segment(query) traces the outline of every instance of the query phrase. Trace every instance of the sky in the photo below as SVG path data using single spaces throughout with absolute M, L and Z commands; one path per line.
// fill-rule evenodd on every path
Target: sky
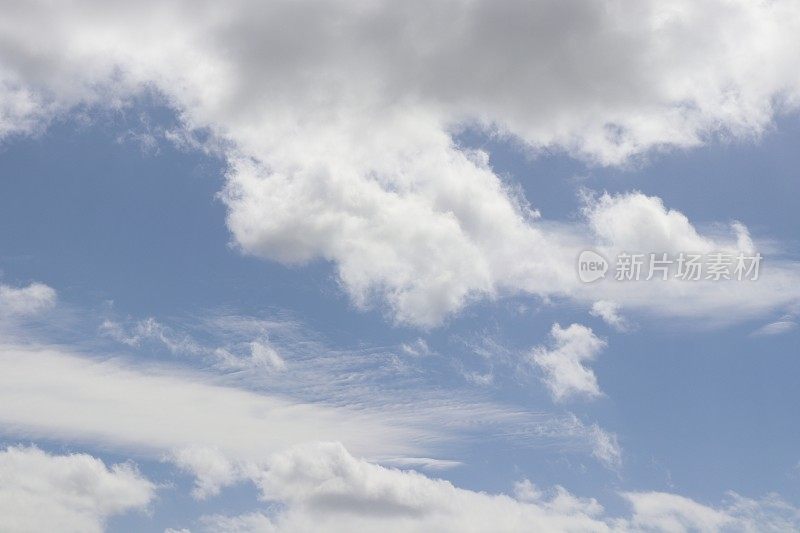
M 584 532 L 795 531 L 800 529 L 800 433 L 797 420 L 800 324 L 800 155 L 800 7 L 790 0 L 554 1 L 371 1 L 85 2 L 3 2 L 0 24 L 0 531 L 282 533 L 325 531 Z M 703 269 L 699 279 L 680 279 L 683 258 L 695 255 Z M 624 278 L 624 256 L 643 258 L 642 276 Z M 598 279 L 586 280 L 585 257 L 605 266 Z M 648 276 L 652 255 L 669 260 L 665 273 Z M 725 276 L 713 276 L 715 256 L 726 256 Z M 735 275 L 737 259 L 759 268 Z

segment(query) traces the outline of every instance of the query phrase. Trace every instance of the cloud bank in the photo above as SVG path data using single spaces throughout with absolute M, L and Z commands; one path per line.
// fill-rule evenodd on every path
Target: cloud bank
M 282 511 L 270 514 L 255 512 L 235 517 L 208 516 L 203 519 L 205 531 L 217 533 L 266 533 L 326 531 L 384 531 L 394 533 L 433 531 L 465 533 L 490 531 L 507 532 L 540 531 L 557 532 L 670 532 L 707 531 L 711 532 L 788 531 L 800 526 L 800 512 L 774 495 L 757 501 L 731 493 L 728 502 L 718 507 L 711 507 L 679 495 L 659 492 L 620 494 L 631 505 L 632 513 L 626 517 L 610 517 L 595 499 L 576 497 L 560 486 L 546 494 L 527 480 L 517 483 L 514 496 L 476 492 L 459 488 L 446 481 L 427 477 L 415 472 L 385 468 L 354 458 L 340 445 L 333 443 L 320 443 L 300 446 L 275 455 L 265 468 L 253 470 L 250 475 L 265 502 L 283 503 Z

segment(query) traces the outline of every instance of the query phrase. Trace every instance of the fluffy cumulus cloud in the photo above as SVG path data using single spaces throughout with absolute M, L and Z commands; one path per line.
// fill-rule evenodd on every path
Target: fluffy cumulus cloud
M 309 443 L 282 450 L 259 462 L 241 462 L 234 466 L 215 450 L 195 447 L 176 454 L 171 460 L 183 470 L 197 477 L 195 497 L 203 498 L 216 494 L 227 485 L 245 481 L 254 484 L 270 511 L 257 509 L 240 516 L 207 515 L 200 519 L 200 531 L 220 533 L 301 533 L 305 531 L 382 531 L 404 533 L 429 531 L 478 532 L 488 531 L 519 532 L 527 531 L 588 532 L 791 531 L 800 526 L 800 511 L 773 494 L 757 501 L 731 492 L 720 506 L 709 506 L 676 494 L 656 492 L 626 492 L 619 495 L 630 505 L 630 513 L 612 517 L 595 498 L 576 496 L 560 485 L 544 490 L 525 478 L 513 485 L 513 495 L 480 493 L 456 487 L 448 481 L 432 478 L 414 471 L 389 468 L 354 457 L 339 443 Z M 156 486 L 128 463 L 108 467 L 100 460 L 85 454 L 51 455 L 36 448 L 10 447 L 0 453 L 0 507 L 5 532 L 20 533 L 44 531 L 101 532 L 109 517 L 136 510 L 144 510 L 153 502 Z
M 447 481 L 429 478 L 413 471 L 404 471 L 382 467 L 354 458 L 341 445 L 324 443 L 300 446 L 274 456 L 267 467 L 254 475 L 253 479 L 264 500 L 284 502 L 286 510 L 274 518 L 258 513 L 237 517 L 206 517 L 206 527 L 212 531 L 353 531 L 380 530 L 394 532 L 423 531 L 527 531 L 531 530 L 564 531 L 608 531 L 608 526 L 592 517 L 602 509 L 596 502 L 584 502 L 563 492 L 550 499 L 530 489 L 525 495 L 527 504 L 505 495 L 490 495 L 457 488 Z
M 177 450 L 169 459 L 184 472 L 190 472 L 195 477 L 195 486 L 192 492 L 192 496 L 199 501 L 218 494 L 221 489 L 238 481 L 240 474 L 237 466 L 217 449 L 206 447 L 191 446 Z
M 705 232 L 699 231 L 682 212 L 666 207 L 659 198 L 635 192 L 625 194 L 588 196 L 584 210 L 585 221 L 593 236 L 593 248 L 609 262 L 609 270 L 604 279 L 565 290 L 572 296 L 583 301 L 593 301 L 593 312 L 620 328 L 624 323 L 616 310 L 624 308 L 632 313 L 663 317 L 702 318 L 711 325 L 759 316 L 776 309 L 790 310 L 796 307 L 800 293 L 794 288 L 800 274 L 797 263 L 766 254 L 759 263 L 757 280 L 753 269 L 747 278 L 745 270 L 754 265 L 752 260 L 760 251 L 745 226 L 737 222 Z M 700 279 L 693 281 L 677 279 L 681 253 L 686 258 L 698 254 L 702 263 Z M 637 281 L 619 280 L 620 256 L 637 254 L 642 264 Z M 711 260 L 721 254 L 729 279 L 708 279 Z M 736 279 L 735 270 L 740 254 L 744 261 L 743 280 Z M 648 268 L 666 257 L 665 272 Z
M 29 447 L 10 447 L 0 452 L 0 519 L 3 531 L 11 533 L 35 533 L 45 531 L 59 531 L 67 533 L 92 533 L 104 531 L 105 521 L 110 517 L 134 510 L 145 510 L 155 496 L 155 485 L 144 477 L 130 464 L 119 464 L 108 467 L 100 460 L 86 454 L 60 455 L 51 455 L 37 448 Z
M 557 295 L 585 297 L 574 276 L 575 251 L 588 244 L 574 236 L 585 228 L 556 228 L 537 220 L 537 212 L 491 169 L 483 152 L 460 149 L 452 135 L 465 125 L 516 138 L 533 149 L 558 149 L 601 164 L 618 164 L 656 149 L 696 146 L 714 138 L 757 136 L 769 126 L 775 114 L 798 106 L 800 86 L 794 74 L 800 65 L 800 9 L 794 1 L 751 2 L 746 0 L 561 2 L 554 0 L 495 2 L 476 0 L 389 2 L 371 0 L 278 2 L 237 1 L 224 7 L 212 2 L 101 2 L 86 0 L 67 5 L 36 2 L 6 6 L 0 28 L 0 135 L 36 132 L 55 116 L 86 106 L 118 106 L 145 90 L 158 92 L 180 114 L 185 129 L 174 136 L 184 138 L 201 129 L 210 133 L 203 147 L 220 151 L 230 164 L 223 196 L 233 239 L 242 252 L 292 265 L 320 259 L 333 263 L 342 285 L 358 306 L 382 305 L 394 320 L 424 326 L 435 325 L 473 300 L 522 291 L 546 297 Z M 660 245 L 711 244 L 678 213 L 667 210 L 668 226 L 662 226 L 663 207 L 640 195 L 601 201 L 592 226 L 599 237 L 637 242 L 649 250 Z M 744 300 L 758 313 L 797 298 L 797 269 L 779 270 Z M 710 313 L 729 304 L 735 290 L 699 290 L 707 305 L 676 306 L 680 312 Z M 613 204 L 626 202 L 638 210 L 639 224 L 620 232 Z M 673 296 L 656 304 L 634 303 L 670 315 Z M 619 296 L 591 294 L 585 300 L 611 299 L 627 306 Z
M 632 505 L 633 515 L 624 523 L 634 531 L 681 532 L 699 531 L 722 532 L 773 532 L 796 531 L 800 526 L 800 510 L 773 494 L 757 500 L 743 497 L 733 492 L 728 493 L 725 504 L 715 508 L 707 506 L 683 496 L 660 492 L 647 492 L 643 493 L 623 493 L 622 496 Z
M 542 370 L 544 382 L 557 402 L 581 396 L 591 398 L 600 396 L 601 392 L 594 372 L 583 363 L 593 361 L 606 344 L 604 340 L 596 336 L 590 328 L 579 324 L 573 324 L 563 329 L 559 324 L 554 324 L 551 329 L 552 347 L 539 346 L 533 349 L 531 359 Z
M 259 490 L 263 501 L 282 503 L 279 511 L 270 513 L 254 512 L 236 517 L 206 516 L 202 521 L 206 532 L 268 533 L 326 531 L 381 531 L 403 533 L 432 531 L 451 532 L 513 532 L 536 531 L 561 532 L 621 532 L 758 531 L 790 531 L 800 526 L 798 510 L 775 496 L 754 500 L 731 493 L 723 505 L 711 507 L 682 496 L 668 493 L 624 493 L 620 495 L 630 504 L 631 514 L 620 517 L 610 516 L 595 499 L 575 496 L 561 486 L 543 491 L 528 480 L 515 483 L 513 496 L 472 491 L 459 488 L 444 480 L 430 478 L 416 472 L 387 468 L 355 458 L 340 445 L 333 443 L 319 443 L 298 446 L 273 456 L 267 465 L 248 474 Z

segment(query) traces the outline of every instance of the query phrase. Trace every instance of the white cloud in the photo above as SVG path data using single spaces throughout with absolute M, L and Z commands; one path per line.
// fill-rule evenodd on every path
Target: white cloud
M 242 252 L 290 264 L 322 259 L 332 262 L 349 297 L 359 306 L 383 305 L 395 320 L 429 328 L 472 301 L 520 291 L 542 296 L 568 296 L 589 302 L 608 298 L 630 308 L 619 294 L 604 295 L 575 285 L 573 253 L 588 244 L 575 237 L 583 228 L 557 228 L 536 219 L 538 214 L 492 171 L 483 152 L 461 150 L 452 135 L 466 124 L 518 138 L 531 147 L 558 149 L 605 164 L 617 164 L 655 149 L 696 146 L 715 138 L 751 138 L 769 128 L 776 113 L 795 109 L 800 102 L 798 81 L 800 10 L 793 1 L 752 2 L 744 0 L 580 2 L 524 1 L 389 2 L 239 2 L 227 7 L 187 1 L 126 3 L 86 1 L 70 7 L 40 2 L 6 9 L 1 26 L 3 71 L 0 81 L 0 135 L 38 130 L 43 122 L 80 104 L 116 107 L 145 89 L 157 91 L 178 111 L 186 128 L 175 137 L 203 128 L 212 134 L 206 148 L 222 151 L 230 165 L 222 198 L 228 207 L 228 227 Z M 712 244 L 681 215 L 639 195 L 600 201 L 594 227 L 600 237 L 648 247 Z M 676 290 L 667 298 L 643 296 L 632 303 L 663 315 L 709 314 L 743 305 L 736 317 L 764 312 L 797 300 L 797 268 L 776 265 L 770 280 L 744 290 L 702 289 L 684 305 Z M 739 244 L 749 244 L 738 225 Z
M 782 319 L 777 321 L 769 323 L 759 328 L 752 333 L 753 336 L 770 336 L 784 334 L 797 328 L 797 323 L 793 320 Z
M 783 334 L 792 331 L 798 327 L 798 317 L 800 317 L 800 305 L 795 305 L 785 314 L 775 321 L 764 325 L 751 333 L 751 336 L 757 337 L 764 336 L 770 336 Z
M 492 385 L 494 381 L 494 375 L 491 371 L 483 373 L 479 372 L 472 372 L 462 371 L 462 374 L 465 380 L 472 384 L 477 385 L 482 387 L 486 387 Z
M 23 287 L 15 287 L 3 284 L 0 284 L 0 318 L 4 315 L 9 316 L 29 316 L 38 314 L 51 309 L 55 306 L 57 298 L 57 294 L 55 290 L 48 286 L 42 283 L 35 282 Z
M 610 195 L 606 193 L 594 198 L 588 198 L 585 213 L 589 226 L 602 243 L 606 243 L 613 249 L 635 252 L 668 252 L 674 254 L 682 251 L 703 253 L 717 251 L 718 244 L 711 239 L 700 234 L 685 215 L 676 210 L 667 208 L 660 198 L 637 193 L 618 195 Z M 735 248 L 729 244 L 726 248 Z
M 265 367 L 275 370 L 282 370 L 286 368 L 286 363 L 277 351 L 271 346 L 263 342 L 253 341 L 250 345 L 251 360 L 253 365 Z
M 100 327 L 100 332 L 106 336 L 125 345 L 138 348 L 147 343 L 161 344 L 172 354 L 204 357 L 211 360 L 221 368 L 227 370 L 283 371 L 286 367 L 286 362 L 266 338 L 237 343 L 237 345 L 213 346 L 202 344 L 188 334 L 179 332 L 161 323 L 154 318 L 149 318 L 137 321 L 128 326 L 110 319 L 104 320 Z
M 606 346 L 606 342 L 595 335 L 590 328 L 575 323 L 564 329 L 558 324 L 554 324 L 550 332 L 553 342 L 553 347 L 538 346 L 532 350 L 531 359 L 543 372 L 543 380 L 549 389 L 554 399 L 559 402 L 582 396 L 590 398 L 598 397 L 602 394 L 593 371 L 583 364 L 594 360 L 598 353 Z
M 634 513 L 631 520 L 632 525 L 645 531 L 679 532 L 686 531 L 719 531 L 725 526 L 729 525 L 732 520 L 730 516 L 723 512 L 698 503 L 688 498 L 679 495 L 657 492 L 647 493 L 624 493 L 625 498 L 631 503 Z
M 44 531 L 57 531 L 67 533 L 90 533 L 103 531 L 107 518 L 134 510 L 144 510 L 155 496 L 155 485 L 146 479 L 130 464 L 118 464 L 108 467 L 100 460 L 86 454 L 52 455 L 33 447 L 10 447 L 0 452 L 0 518 L 3 531 L 10 533 L 38 533 Z
M 238 481 L 241 476 L 235 463 L 227 458 L 224 454 L 214 448 L 206 447 L 191 446 L 178 450 L 167 458 L 182 470 L 191 473 L 195 479 L 195 486 L 192 492 L 194 498 L 200 500 L 219 494 L 221 489 Z
M 207 517 L 205 521 L 210 531 L 291 531 L 297 533 L 305 531 L 379 531 L 396 532 L 421 531 L 566 531 L 609 531 L 606 525 L 587 514 L 582 502 L 565 492 L 557 493 L 552 500 L 543 499 L 533 503 L 523 503 L 505 495 L 491 495 L 459 489 L 447 481 L 429 478 L 415 472 L 389 469 L 354 458 L 341 445 L 329 443 L 300 446 L 274 456 L 267 467 L 255 475 L 253 480 L 266 501 L 278 501 L 286 505 L 286 510 L 273 519 L 257 513 L 236 518 Z M 594 507 L 589 510 L 593 515 L 598 509 Z
M 322 111 L 331 124 L 319 123 L 310 153 L 322 148 L 324 141 L 368 139 L 369 135 L 348 139 L 357 123 L 371 114 L 387 122 L 404 109 L 442 129 L 458 121 L 474 120 L 520 136 L 535 147 L 559 146 L 604 162 L 614 162 L 655 147 L 698 145 L 717 133 L 746 136 L 763 132 L 776 112 L 796 104 L 798 82 L 790 73 L 797 66 L 795 34 L 800 18 L 793 2 L 757 3 L 719 0 L 698 4 L 686 0 L 607 3 L 512 2 L 501 6 L 485 1 L 436 4 L 413 2 L 401 7 L 385 1 L 364 8 L 354 1 L 325 6 L 276 2 L 265 5 L 244 0 L 228 11 L 212 5 L 173 1 L 154 14 L 148 2 L 138 5 L 87 1 L 51 21 L 40 3 L 10 10 L 2 31 L 16 48 L 6 50 L 5 93 L 14 97 L 4 109 L 4 129 L 31 128 L 29 120 L 87 99 L 112 98 L 149 80 L 188 107 L 188 114 L 220 126 L 254 126 L 270 111 L 276 124 L 257 126 L 269 135 L 262 143 L 280 145 L 278 130 L 295 126 L 293 138 L 310 133 L 301 119 Z M 27 31 L 32 24 L 45 22 L 50 32 L 33 36 Z M 287 32 L 285 20 L 303 20 Z M 117 86 L 109 94 L 107 85 L 113 75 Z M 231 135 L 257 134 L 240 129 Z M 445 24 L 458 18 L 460 25 Z
M 441 456 L 448 443 L 474 435 L 502 437 L 532 448 L 561 443 L 578 453 L 597 454 L 596 430 L 572 416 L 533 412 L 490 401 L 467 390 L 431 388 L 417 379 L 382 381 L 380 369 L 363 368 L 363 364 L 378 357 L 369 352 L 360 357 L 337 351 L 294 359 L 283 373 L 256 374 L 252 380 L 241 380 L 239 374 L 220 374 L 149 364 L 141 357 L 135 359 L 88 357 L 57 347 L 0 345 L 0 422 L 7 436 L 29 439 L 46 438 L 77 444 L 90 444 L 156 458 L 181 457 L 181 466 L 206 460 L 208 483 L 198 487 L 197 496 L 213 495 L 215 486 L 224 486 L 226 463 L 235 469 L 244 461 L 256 461 L 294 444 L 322 438 L 343 442 L 358 455 L 379 461 Z M 318 345 L 310 345 L 311 352 L 317 352 Z M 192 454 L 199 449 L 212 451 Z
M 593 446 L 592 455 L 606 467 L 612 469 L 619 468 L 622 462 L 622 450 L 619 444 L 616 434 L 611 433 L 603 429 L 598 424 L 592 424 L 589 428 L 589 433 L 592 437 L 593 441 Z
M 106 319 L 100 326 L 100 332 L 119 342 L 132 347 L 139 347 L 146 342 L 157 342 L 163 344 L 172 354 L 187 355 L 200 355 L 206 350 L 188 335 L 182 335 L 175 333 L 172 329 L 165 326 L 152 317 L 137 321 L 128 331 L 121 323 Z
M 286 363 L 276 349 L 266 342 L 262 341 L 253 341 L 248 343 L 249 353 L 247 356 L 233 354 L 229 348 L 223 347 L 215 348 L 209 352 L 218 360 L 220 368 L 228 370 L 244 370 L 246 369 L 259 371 L 278 372 L 286 369 Z
M 800 524 L 800 512 L 774 495 L 756 501 L 731 494 L 727 503 L 719 507 L 710 507 L 679 495 L 664 493 L 623 493 L 634 511 L 629 517 L 610 517 L 596 499 L 577 497 L 559 485 L 547 491 L 538 488 L 527 479 L 516 483 L 513 497 L 461 489 L 444 480 L 429 478 L 418 473 L 385 468 L 353 457 L 340 445 L 333 443 L 319 443 L 299 446 L 274 455 L 265 467 L 250 472 L 250 478 L 258 487 L 265 502 L 281 502 L 281 510 L 268 515 L 256 512 L 237 517 L 207 516 L 202 521 L 207 531 L 231 533 L 331 531 L 384 531 L 390 533 L 403 533 L 423 531 L 460 532 L 502 531 L 507 532 L 541 531 L 556 532 L 639 532 L 648 531 L 670 533 L 696 531 L 782 531 L 795 530 Z
M 459 363 L 461 355 L 453 359 L 455 367 L 469 384 L 454 383 L 443 388 L 441 379 L 450 379 L 453 366 L 436 369 L 426 357 L 399 357 L 398 352 L 404 352 L 403 346 L 377 347 L 359 343 L 355 346 L 334 346 L 322 341 L 324 337 L 294 320 L 276 316 L 270 318 L 212 314 L 185 320 L 174 320 L 162 325 L 176 338 L 202 339 L 201 352 L 213 357 L 208 371 L 220 382 L 234 387 L 266 392 L 300 402 L 354 407 L 371 411 L 383 418 L 439 434 L 445 428 L 453 433 L 444 439 L 497 436 L 521 446 L 547 446 L 556 441 L 584 454 L 592 454 L 596 444 L 594 430 L 568 413 L 535 412 L 506 403 L 494 401 L 488 386 L 519 370 L 520 352 L 502 345 L 490 336 L 481 333 L 475 341 L 465 341 L 465 346 L 480 358 L 481 370 L 472 372 Z M 282 370 L 252 364 L 248 352 L 253 338 L 273 348 L 286 363 Z M 425 349 L 435 354 L 428 345 L 416 342 L 407 344 L 421 353 Z M 398 459 L 393 455 L 384 454 L 370 458 L 381 461 Z M 441 454 L 441 450 L 429 449 L 425 453 Z M 145 359 L 147 352 L 139 352 L 136 358 Z M 437 356 L 441 360 L 449 356 L 443 353 Z
M 619 314 L 620 306 L 614 302 L 605 300 L 601 300 L 593 303 L 591 308 L 590 313 L 593 316 L 599 317 L 609 325 L 618 331 L 623 332 L 630 330 L 630 325 L 626 319 Z
M 406 354 L 415 357 L 422 357 L 431 355 L 433 353 L 425 340 L 421 338 L 419 338 L 414 341 L 409 343 L 401 343 L 401 350 Z
M 418 457 L 405 457 L 399 458 L 384 459 L 380 461 L 381 465 L 403 468 L 410 468 L 435 471 L 452 469 L 462 465 L 462 462 L 453 460 Z
M 237 517 L 205 516 L 200 520 L 202 531 L 232 533 L 328 531 L 380 531 L 403 533 L 415 531 L 469 532 L 498 531 L 608 532 L 771 531 L 790 531 L 800 526 L 800 511 L 774 494 L 755 501 L 730 492 L 724 504 L 713 508 L 680 495 L 656 492 L 625 492 L 620 495 L 631 504 L 631 516 L 611 517 L 596 499 L 576 496 L 560 486 L 542 490 L 526 479 L 514 484 L 513 497 L 461 489 L 444 480 L 431 478 L 416 472 L 383 467 L 352 456 L 340 443 L 307 443 L 276 452 L 257 462 L 244 462 L 235 467 L 224 461 L 213 449 L 190 448 L 171 458 L 182 469 L 197 476 L 195 496 L 206 497 L 235 482 L 246 481 L 256 484 L 263 502 L 280 504 L 268 514 L 258 511 Z M 106 467 L 103 462 L 85 454 L 52 456 L 36 448 L 12 447 L 0 453 L 0 505 L 5 531 L 23 533 L 54 530 L 79 533 L 103 531 L 106 518 L 134 510 L 145 510 L 153 500 L 156 487 L 128 463 Z M 185 529 L 169 529 L 165 532 L 189 531 Z
M 24 438 L 48 438 L 80 443 L 94 443 L 157 457 L 188 447 L 198 446 L 215 448 L 235 459 L 255 459 L 299 442 L 324 438 L 340 440 L 363 455 L 417 455 L 423 448 L 421 440 L 433 442 L 439 434 L 433 427 L 421 427 L 412 419 L 388 421 L 385 413 L 363 409 L 327 406 L 322 404 L 294 400 L 285 395 L 255 392 L 215 383 L 212 375 L 168 367 L 150 366 L 138 359 L 136 370 L 121 360 L 100 360 L 67 353 L 59 348 L 0 346 L 0 421 L 5 433 Z
M 619 521 L 632 531 L 663 532 L 691 532 L 695 531 L 722 532 L 781 532 L 796 531 L 800 526 L 800 510 L 781 499 L 778 495 L 770 494 L 758 500 L 744 497 L 730 491 L 723 505 L 715 508 L 704 505 L 681 495 L 659 492 L 644 492 L 636 493 L 626 492 L 621 494 L 632 505 L 633 513 L 629 520 Z
M 594 248 L 612 263 L 612 268 L 604 280 L 574 287 L 571 291 L 573 297 L 583 301 L 611 301 L 630 312 L 660 318 L 703 319 L 703 324 L 713 326 L 760 316 L 776 309 L 789 309 L 796 305 L 800 294 L 797 289 L 800 273 L 796 263 L 769 256 L 762 260 L 757 281 L 721 280 L 680 281 L 672 277 L 663 282 L 657 273 L 651 281 L 618 281 L 614 279 L 613 262 L 619 253 L 668 254 L 674 261 L 678 253 L 726 253 L 735 257 L 738 252 L 752 253 L 756 247 L 744 226 L 736 222 L 732 223 L 728 234 L 704 234 L 698 231 L 682 213 L 667 208 L 659 198 L 634 192 L 616 195 L 603 194 L 598 197 L 589 197 L 584 212 L 586 221 L 596 238 Z M 646 279 L 649 274 L 646 267 L 641 271 L 641 280 Z M 675 275 L 675 263 L 670 266 L 670 276 Z
M 532 503 L 536 503 L 552 511 L 564 514 L 579 513 L 583 513 L 589 516 L 598 516 L 603 514 L 604 510 L 597 500 L 593 498 L 580 498 L 573 495 L 563 487 L 558 485 L 553 488 L 549 500 L 546 496 L 545 492 L 536 487 L 530 480 L 525 479 L 514 484 L 514 498 L 521 502 Z

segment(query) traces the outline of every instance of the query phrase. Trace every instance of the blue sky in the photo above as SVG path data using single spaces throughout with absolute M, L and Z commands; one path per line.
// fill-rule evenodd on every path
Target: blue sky
M 178 1 L 152 15 L 126 5 L 67 7 L 44 35 L 1 26 L 0 87 L 0 405 L 0 530 L 31 532 L 58 526 L 65 531 L 328 531 L 383 528 L 392 531 L 720 531 L 790 531 L 800 527 L 800 435 L 796 417 L 800 304 L 797 81 L 791 69 L 800 13 L 787 2 L 769 6 L 732 1 L 647 7 L 645 15 L 675 24 L 640 32 L 631 6 L 598 11 L 586 2 L 562 10 L 550 3 L 450 6 L 473 23 L 472 32 L 434 34 L 425 20 L 451 20 L 446 8 L 356 10 L 346 2 L 330 7 L 348 31 L 296 6 L 243 3 L 227 15 L 204 3 L 197 13 Z M 764 257 L 759 281 L 579 282 L 575 259 L 583 248 L 603 252 L 760 252 Z M 422 52 L 405 48 L 410 36 L 397 29 L 374 45 L 380 25 L 417 30 Z M 22 29 L 41 20 L 42 7 L 33 5 L 11 14 Z M 547 20 L 579 35 L 572 45 L 540 28 Z M 747 55 L 748 43 L 761 45 L 773 65 Z M 297 37 L 272 27 L 276 20 L 296 21 Z M 686 60 L 684 45 L 697 38 L 697 63 Z M 711 13 L 725 22 L 703 40 Z M 136 26 L 157 42 L 137 47 Z M 742 44 L 729 41 L 729 28 L 743 28 Z M 475 61 L 471 72 L 448 68 Z M 501 36 L 511 26 L 522 41 Z

